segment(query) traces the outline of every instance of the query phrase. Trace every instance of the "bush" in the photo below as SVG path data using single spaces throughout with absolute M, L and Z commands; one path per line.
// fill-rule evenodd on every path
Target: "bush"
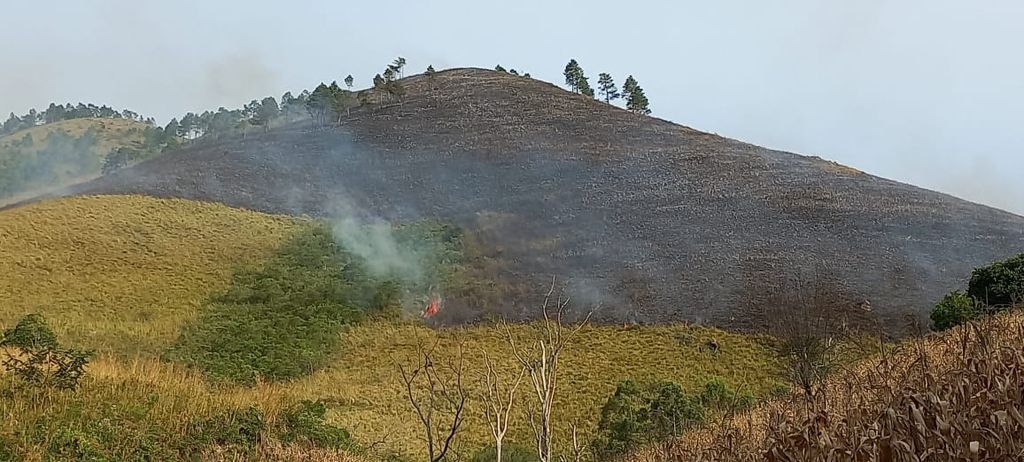
M 521 444 L 505 442 L 502 446 L 502 462 L 538 462 L 539 460 L 535 449 Z M 494 462 L 497 458 L 496 446 L 492 444 L 475 453 L 470 460 L 472 462 Z
M 89 352 L 60 348 L 55 335 L 40 314 L 30 314 L 19 320 L 15 327 L 5 331 L 0 346 L 14 348 L 15 352 L 9 352 L 3 362 L 3 366 L 24 382 L 33 386 L 63 389 L 75 389 L 84 373 L 90 356 Z
M 704 421 L 706 413 L 698 400 L 685 394 L 679 384 L 663 381 L 647 385 L 641 385 L 631 380 L 627 380 L 619 383 L 614 394 L 609 399 L 602 409 L 596 437 L 592 445 L 598 459 L 603 460 L 624 454 L 643 445 L 680 435 L 685 430 Z
M 282 436 L 282 441 L 287 443 L 296 442 L 303 442 L 319 447 L 338 449 L 352 448 L 353 444 L 349 432 L 343 428 L 327 424 L 325 421 L 326 407 L 322 401 L 311 401 L 305 400 L 284 411 L 282 418 L 285 424 L 285 432 Z
M 201 422 L 193 427 L 190 440 L 194 443 L 200 443 L 194 446 L 201 447 L 210 445 L 227 446 L 252 449 L 259 443 L 261 435 L 266 429 L 264 414 L 256 407 L 251 406 L 244 409 L 232 409 L 214 416 Z
M 51 329 L 40 314 L 29 314 L 22 318 L 18 322 L 14 327 L 3 332 L 2 342 L 0 340 L 0 346 L 16 347 L 22 349 L 32 349 L 57 348 L 58 344 L 55 333 Z
M 953 291 L 948 294 L 935 306 L 930 315 L 935 330 L 945 330 L 961 324 L 976 317 L 975 301 L 969 295 L 959 291 Z
M 720 377 L 714 377 L 706 383 L 699 397 L 699 402 L 706 408 L 713 409 L 726 414 L 731 414 L 740 410 L 746 409 L 753 405 L 756 400 L 750 391 L 738 392 L 733 389 Z
M 1006 306 L 1021 302 L 1024 297 L 1024 253 L 1014 257 L 994 263 L 988 266 L 974 269 L 969 283 L 967 295 L 979 302 L 992 306 Z

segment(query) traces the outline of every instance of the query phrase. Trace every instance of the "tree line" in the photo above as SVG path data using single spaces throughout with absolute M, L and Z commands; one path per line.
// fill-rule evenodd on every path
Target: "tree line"
M 156 123 L 153 118 L 145 118 L 136 112 L 126 109 L 118 111 L 108 106 L 97 106 L 91 103 L 87 104 L 79 102 L 76 106 L 69 103 L 62 105 L 51 103 L 46 110 L 38 111 L 34 108 L 29 110 L 26 114 L 19 116 L 12 112 L 4 123 L 0 127 L 0 136 L 2 136 L 39 125 L 75 119 L 90 118 L 125 119 L 152 124 Z
M 599 73 L 598 78 L 598 85 L 597 92 L 604 101 L 609 104 L 616 99 L 623 98 L 626 103 L 626 109 L 639 114 L 650 114 L 649 101 L 644 91 L 635 78 L 631 74 L 626 78 L 620 92 L 611 75 L 607 73 Z M 563 72 L 566 85 L 575 92 L 590 97 L 595 97 L 595 90 L 590 86 L 589 79 L 585 74 L 582 68 L 575 59 L 570 59 Z

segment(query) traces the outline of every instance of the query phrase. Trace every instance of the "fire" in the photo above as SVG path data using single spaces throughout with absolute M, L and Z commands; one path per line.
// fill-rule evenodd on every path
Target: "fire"
M 427 318 L 433 317 L 439 312 L 441 305 L 441 301 L 440 297 L 435 294 L 431 296 L 430 302 L 425 308 L 422 313 L 422 317 Z

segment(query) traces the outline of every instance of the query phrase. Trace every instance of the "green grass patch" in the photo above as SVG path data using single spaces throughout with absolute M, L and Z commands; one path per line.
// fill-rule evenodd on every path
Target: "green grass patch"
M 357 253 L 338 243 L 343 241 L 326 223 L 313 223 L 295 235 L 264 265 L 236 270 L 229 288 L 211 299 L 197 320 L 185 326 L 179 339 L 167 354 L 167 358 L 200 368 L 213 378 L 251 384 L 259 379 L 282 380 L 306 375 L 328 364 L 335 355 L 344 326 L 356 323 L 368 315 L 399 317 L 403 309 L 416 303 L 416 294 L 425 293 L 430 288 L 450 284 L 458 276 L 456 269 L 461 259 L 461 230 L 435 220 L 404 224 L 388 230 L 347 231 L 381 236 L 371 242 L 386 241 L 387 257 L 398 262 L 376 269 L 374 258 L 384 258 L 379 249 L 359 247 Z

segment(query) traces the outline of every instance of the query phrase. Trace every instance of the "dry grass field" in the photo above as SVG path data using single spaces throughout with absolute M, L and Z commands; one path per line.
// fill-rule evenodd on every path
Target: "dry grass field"
M 80 197 L 40 202 L 0 212 L 0 312 L 0 324 L 9 325 L 25 314 L 37 311 L 46 317 L 62 339 L 73 345 L 127 357 L 157 354 L 175 338 L 180 324 L 194 316 L 202 303 L 210 294 L 227 286 L 234 267 L 266 257 L 301 224 L 297 220 L 234 209 L 220 205 L 190 201 L 157 199 L 139 196 L 112 196 L 104 197 Z
M 62 121 L 38 126 L 22 130 L 0 137 L 0 148 L 11 145 L 21 140 L 27 135 L 31 135 L 34 141 L 34 146 L 39 147 L 44 146 L 49 134 L 59 130 L 64 132 L 73 137 L 79 137 L 90 129 L 95 130 L 97 135 L 96 151 L 101 157 L 115 147 L 126 146 L 141 147 L 143 140 L 143 131 L 148 125 L 142 122 L 125 119 L 93 118 L 83 118 Z

